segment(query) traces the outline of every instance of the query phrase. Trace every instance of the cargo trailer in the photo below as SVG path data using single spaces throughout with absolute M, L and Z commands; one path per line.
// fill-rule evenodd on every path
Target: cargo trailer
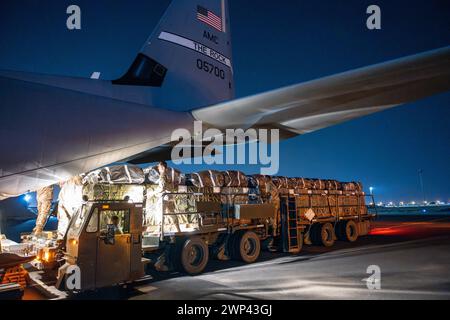
M 215 179 L 217 172 L 209 174 L 210 178 L 208 182 L 196 178 L 192 184 L 188 179 L 180 179 L 167 190 L 163 190 L 147 178 L 134 180 L 127 168 L 127 180 L 113 175 L 101 178 L 99 172 L 85 176 L 76 196 L 82 198 L 70 202 L 79 204 L 65 211 L 73 211 L 65 235 L 58 240 L 56 233 L 46 233 L 44 237 L 33 235 L 24 236 L 23 241 L 37 257 L 33 265 L 49 273 L 54 272 L 55 286 L 65 291 L 74 266 L 78 269 L 81 275 L 79 286 L 75 291 L 85 291 L 132 282 L 144 278 L 149 268 L 159 271 L 178 271 L 194 276 L 203 272 L 210 259 L 226 260 L 234 259 L 249 263 L 257 261 L 263 248 L 295 254 L 300 253 L 304 244 L 332 246 L 336 240 L 354 242 L 359 236 L 368 235 L 371 220 L 375 217 L 366 206 L 366 195 L 359 183 L 342 183 L 331 180 L 274 177 L 246 176 L 241 173 L 229 173 L 230 179 Z

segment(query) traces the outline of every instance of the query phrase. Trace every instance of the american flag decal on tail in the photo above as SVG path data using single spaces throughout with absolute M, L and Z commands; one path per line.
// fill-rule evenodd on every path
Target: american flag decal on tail
M 209 10 L 201 6 L 197 6 L 197 19 L 207 24 L 212 27 L 221 32 L 223 32 L 223 23 L 221 18 Z

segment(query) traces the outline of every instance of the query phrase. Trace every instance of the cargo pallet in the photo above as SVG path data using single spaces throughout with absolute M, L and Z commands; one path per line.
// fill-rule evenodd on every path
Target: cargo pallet
M 218 260 L 238 259 L 248 263 L 256 261 L 261 251 L 260 241 L 272 238 L 280 250 L 294 254 L 301 252 L 304 243 L 331 247 L 336 239 L 353 242 L 360 236 L 368 234 L 371 220 L 376 216 L 369 213 L 365 203 L 365 197 L 373 197 L 362 192 L 347 192 L 335 190 L 289 190 L 279 189 L 280 211 L 274 215 L 274 206 L 267 201 L 268 194 L 246 193 L 207 193 L 203 192 L 193 193 L 166 193 L 162 196 L 168 203 L 171 196 L 178 196 L 227 199 L 227 201 L 197 201 L 197 212 L 169 212 L 164 204 L 161 230 L 151 236 L 159 239 L 144 249 L 148 252 L 165 249 L 164 262 L 172 269 L 177 269 L 192 274 L 200 273 L 204 268 L 211 252 Z M 180 230 L 169 232 L 165 230 L 165 219 L 171 217 L 176 225 L 180 216 L 194 216 L 199 225 L 194 231 L 184 232 Z M 197 266 L 192 267 L 192 263 L 183 260 L 183 251 L 186 243 L 201 259 Z M 305 211 L 321 213 L 308 219 L 304 216 Z M 246 197 L 249 203 L 236 204 L 237 197 Z M 274 217 L 276 227 L 270 230 L 274 225 L 267 221 Z M 191 238 L 195 238 L 195 245 L 189 244 Z
M 353 242 L 360 236 L 368 235 L 370 227 L 370 221 L 376 217 L 376 213 L 370 214 L 365 203 L 365 197 L 370 197 L 374 203 L 373 195 L 367 195 L 362 192 L 352 192 L 346 193 L 342 191 L 318 190 L 289 190 L 284 190 L 280 196 L 280 207 L 282 247 L 284 252 L 288 252 L 296 254 L 300 252 L 304 243 L 327 246 L 325 247 L 331 247 L 336 239 Z M 319 197 L 324 203 L 314 204 L 313 197 Z M 356 200 L 356 204 L 350 204 L 346 203 L 349 199 Z M 309 212 L 314 214 L 308 217 L 305 215 Z M 317 216 L 314 212 L 321 212 L 321 216 Z M 307 204 L 303 205 L 298 204 L 304 203 L 307 198 Z M 351 214 L 344 214 L 347 212 Z
M 228 193 L 218 192 L 214 193 L 194 192 L 168 192 L 163 194 L 163 211 L 161 227 L 160 231 L 143 237 L 152 245 L 143 245 L 144 251 L 148 254 L 155 253 L 160 255 L 157 259 L 163 257 L 168 269 L 176 269 L 192 275 L 201 273 L 207 265 L 211 253 L 214 257 L 220 260 L 239 259 L 248 263 L 254 262 L 258 259 L 261 249 L 260 241 L 269 238 L 268 225 L 263 221 L 274 216 L 274 210 L 272 204 L 264 203 L 260 195 L 239 192 L 235 193 Z M 169 197 L 196 197 L 196 212 L 167 212 L 167 204 L 170 203 Z M 181 216 L 190 217 L 191 224 L 196 224 L 195 230 L 181 231 L 179 220 Z M 171 218 L 177 226 L 178 231 L 167 231 L 165 226 L 167 218 Z M 236 203 L 237 197 L 253 198 L 252 203 Z M 203 201 L 202 198 L 216 198 L 215 201 Z M 227 203 L 217 200 L 221 198 L 229 199 Z

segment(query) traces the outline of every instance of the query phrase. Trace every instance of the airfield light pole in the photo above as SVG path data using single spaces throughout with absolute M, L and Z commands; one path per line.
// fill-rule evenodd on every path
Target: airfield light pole
M 421 169 L 420 168 L 418 172 L 419 176 L 419 182 L 421 187 L 423 202 L 424 205 L 426 201 L 425 196 L 424 186 L 423 179 L 423 170 Z

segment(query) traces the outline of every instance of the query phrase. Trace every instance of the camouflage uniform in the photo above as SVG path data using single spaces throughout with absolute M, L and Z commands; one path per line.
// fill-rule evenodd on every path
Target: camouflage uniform
M 50 213 L 51 206 L 53 198 L 53 186 L 48 186 L 50 187 L 45 187 L 37 191 L 37 202 L 38 216 L 36 220 L 36 226 L 33 230 L 33 233 L 38 234 L 42 232 L 44 228 Z
M 177 211 L 175 207 L 174 197 L 175 198 L 177 197 L 172 195 L 167 197 L 167 200 L 164 200 L 163 197 L 164 193 L 170 193 L 174 191 L 174 187 L 168 176 L 168 169 L 166 169 L 166 173 L 160 176 L 158 183 L 158 207 L 161 208 L 160 219 L 160 223 L 162 223 L 163 214 L 162 210 L 165 209 L 165 213 L 176 213 Z M 180 232 L 179 220 L 179 216 L 170 215 L 166 215 L 164 218 L 164 228 L 167 229 L 167 228 L 172 229 L 172 226 L 175 226 L 178 232 Z
M 57 231 L 58 239 L 63 239 L 65 236 L 69 225 L 71 220 L 77 209 L 81 207 L 82 203 L 82 180 L 80 176 L 76 176 L 66 181 L 60 183 L 60 190 L 58 200 L 58 210 L 57 214 L 58 222 L 58 226 Z

